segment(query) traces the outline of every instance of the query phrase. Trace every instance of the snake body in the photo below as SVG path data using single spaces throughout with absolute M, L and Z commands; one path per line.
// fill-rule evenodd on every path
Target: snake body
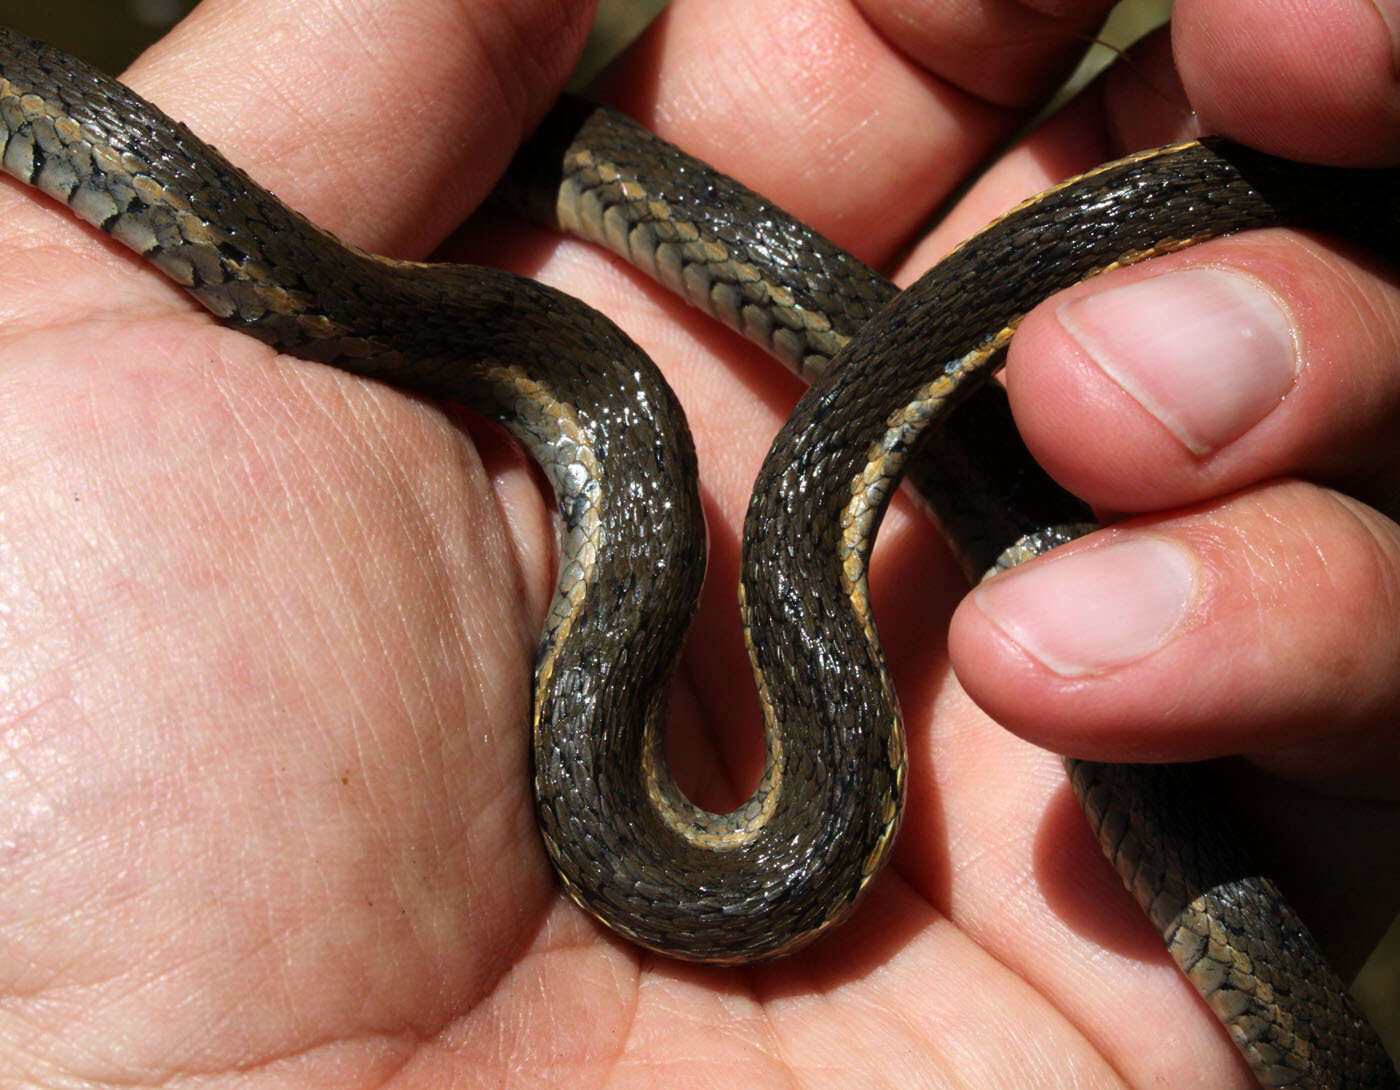
M 888 855 L 898 824 L 906 776 L 902 728 L 868 603 L 865 562 L 893 488 L 925 442 L 929 499 L 970 573 L 1032 555 L 1084 529 L 1085 510 L 1050 487 L 1014 441 L 1000 394 L 985 386 L 1020 318 L 1040 299 L 1087 276 L 1233 230 L 1286 223 L 1349 231 L 1391 255 L 1399 253 L 1394 174 L 1295 166 L 1219 141 L 1180 145 L 1115 162 L 1026 203 L 981 233 L 898 298 L 884 281 L 746 191 L 605 110 L 566 103 L 531 151 L 547 195 L 526 202 L 621 251 L 818 380 L 774 443 L 746 518 L 741 604 L 766 725 L 767 763 L 758 791 L 733 815 L 701 812 L 673 786 L 659 748 L 664 692 L 697 596 L 705 555 L 693 450 L 676 400 L 650 361 L 604 317 L 562 294 L 499 271 L 387 261 L 345 246 L 292 212 L 186 130 L 122 86 L 53 48 L 8 30 L 0 33 L 0 165 L 146 257 L 224 321 L 286 352 L 481 410 L 506 425 L 543 465 L 557 495 L 561 538 L 559 580 L 541 642 L 534 689 L 535 796 L 545 846 L 569 894 L 620 934 L 671 956 L 726 964 L 788 953 L 846 916 Z M 1259 882 L 1181 769 L 1131 769 L 1071 762 L 1072 779 L 1105 848 L 1267 1087 L 1395 1087 L 1395 1070 L 1297 919 Z M 785 262 L 830 254 L 828 271 L 781 281 Z M 948 462 L 978 474 L 972 484 L 949 479 Z M 744 221 L 771 226 L 756 242 L 739 231 Z M 918 343 L 920 364 L 886 346 Z

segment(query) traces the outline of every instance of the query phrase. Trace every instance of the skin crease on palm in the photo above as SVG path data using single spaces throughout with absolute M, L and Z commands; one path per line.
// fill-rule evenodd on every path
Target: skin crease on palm
M 283 358 L 214 324 L 173 286 L 60 209 L 7 182 L 0 189 L 0 738 L 0 1083 L 149 1086 L 695 1086 L 1248 1087 L 1249 1074 L 1099 856 L 1050 750 L 1109 760 L 1251 755 L 1229 766 L 1244 820 L 1347 975 L 1397 907 L 1396 747 L 1400 533 L 1364 502 L 1391 495 L 1400 301 L 1366 257 L 1280 231 L 1222 242 L 1165 259 L 1166 267 L 1245 270 L 1282 299 L 1304 362 L 1297 381 L 1260 423 L 1205 457 L 1190 453 L 1088 359 L 1048 304 L 1025 322 L 1007 372 L 1019 423 L 1038 458 L 1076 493 L 1134 519 L 1074 549 L 1149 533 L 1190 547 L 1205 588 L 1177 639 L 1141 661 L 1069 680 L 1037 664 L 969 601 L 953 566 L 932 531 L 899 505 L 886 523 L 872 573 L 875 603 L 911 735 L 910 805 L 894 862 L 849 925 L 787 962 L 736 971 L 677 966 L 606 936 L 558 893 L 533 826 L 526 751 L 529 667 L 554 576 L 550 511 L 536 474 L 490 426 L 329 370 Z M 1400 125 L 1396 47 L 1377 0 L 1179 0 L 1175 29 L 996 166 L 928 239 L 919 225 L 1054 82 L 1107 6 L 1090 0 L 677 1 L 597 89 L 664 135 L 770 196 L 877 266 L 904 282 L 1009 203 L 1123 150 L 1164 142 L 1196 123 L 1285 155 L 1393 164 Z M 127 74 L 130 83 L 320 224 L 375 252 L 425 258 L 468 216 L 568 73 L 591 16 L 587 4 L 536 0 L 467 5 L 427 0 L 226 0 L 206 3 Z M 733 805 L 756 773 L 757 723 L 734 601 L 739 529 L 755 469 L 799 388 L 774 365 L 600 253 L 510 224 L 478 223 L 441 254 L 507 266 L 582 296 L 631 331 L 675 384 L 697 436 L 712 551 L 702 607 L 673 694 L 672 760 L 699 803 Z M 1160 261 L 1116 276 L 1120 285 L 1160 274 Z

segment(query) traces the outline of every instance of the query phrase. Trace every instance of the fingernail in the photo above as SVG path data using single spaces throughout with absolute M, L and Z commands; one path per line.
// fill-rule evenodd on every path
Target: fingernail
M 1058 307 L 1058 319 L 1101 369 L 1195 454 L 1205 454 L 1237 438 L 1269 413 L 1296 381 L 1297 357 L 1290 319 L 1272 293 L 1248 276 L 1216 269 L 1195 269 L 1175 272 L 1072 300 Z
M 1049 669 L 1066 678 L 1089 675 L 1142 659 L 1173 639 L 1190 615 L 1197 596 L 1198 566 L 1193 554 L 1172 540 L 1148 536 L 1133 537 L 1012 571 L 987 582 L 973 592 L 976 605 L 1001 631 Z
M 1372 0 L 1373 5 L 1388 32 L 1392 43 L 1392 58 L 1393 72 L 1400 73 L 1400 4 L 1395 0 Z

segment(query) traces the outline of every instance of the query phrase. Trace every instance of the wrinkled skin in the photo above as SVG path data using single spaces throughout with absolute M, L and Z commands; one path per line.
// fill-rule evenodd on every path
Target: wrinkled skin
M 871 577 L 911 735 L 911 799 L 897 858 L 849 926 L 788 962 L 735 972 L 675 966 L 607 937 L 557 892 L 533 826 L 526 755 L 529 666 L 552 580 L 552 524 L 539 479 L 494 429 L 392 391 L 286 358 L 216 326 L 175 288 L 59 208 L 6 181 L 0 189 L 0 957 L 0 1081 L 234 1085 L 691 1085 L 1250 1086 L 1246 1070 L 1099 857 L 1049 749 L 1107 760 L 1249 756 L 1224 767 L 1269 858 L 1348 974 L 1396 907 L 1400 532 L 1380 511 L 1392 496 L 1400 298 L 1379 267 L 1321 241 L 1278 231 L 1211 244 L 1075 290 L 1080 296 L 1189 266 L 1244 270 L 1282 301 L 1306 364 L 1255 427 L 1194 454 L 1090 360 L 1050 302 L 1025 323 L 1006 378 L 1031 448 L 1063 483 L 1107 511 L 1133 514 L 1115 538 L 1149 535 L 1187 549 L 1203 591 L 1157 652 L 1076 677 L 1054 672 L 1012 639 L 1044 624 L 1030 595 L 985 612 L 966 592 L 934 534 L 901 506 L 889 518 Z M 930 212 L 1038 101 L 1107 4 L 1090 0 L 982 5 L 977 16 L 913 0 L 797 4 L 679 0 L 598 89 L 666 136 L 773 197 L 844 245 L 904 282 L 1007 204 L 1105 158 L 1190 131 L 1189 97 L 1202 125 L 1281 154 L 1393 164 L 1400 120 L 1387 27 L 1367 0 L 1276 6 L 1253 0 L 1179 0 L 1174 42 L 1149 40 L 1126 69 L 1005 157 L 928 239 L 918 235 Z M 128 73 L 131 83 L 322 225 L 377 252 L 424 258 L 469 214 L 566 76 L 592 13 L 564 0 L 458 5 L 211 0 Z M 760 756 L 734 597 L 738 533 L 754 470 L 799 389 L 772 364 L 596 251 L 505 223 L 480 225 L 445 253 L 505 265 L 584 296 L 629 329 L 672 378 L 697 433 L 713 551 L 702 610 L 673 695 L 675 759 L 698 802 L 733 804 Z

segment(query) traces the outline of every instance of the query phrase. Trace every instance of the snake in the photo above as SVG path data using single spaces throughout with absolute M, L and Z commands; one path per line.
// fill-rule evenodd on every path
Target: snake
M 1216 137 L 1184 142 L 1110 162 L 1028 200 L 976 234 L 904 292 L 768 202 L 610 109 L 567 97 L 554 109 L 508 171 L 499 199 L 528 216 L 608 247 L 772 352 L 813 383 L 777 436 L 758 476 L 744 525 L 740 606 L 765 726 L 766 767 L 751 798 L 728 815 L 695 807 L 670 778 L 661 743 L 667 689 L 704 577 L 705 541 L 695 454 L 680 404 L 653 362 L 609 319 L 566 294 L 502 270 L 386 259 L 344 244 L 280 202 L 207 144 L 126 87 L 66 53 L 12 30 L 0 29 L 0 167 L 138 253 L 226 324 L 287 354 L 479 411 L 504 425 L 540 465 L 554 492 L 559 540 L 558 576 L 535 662 L 531 726 L 536 812 L 545 850 L 567 894 L 609 928 L 642 947 L 681 960 L 732 966 L 791 954 L 847 918 L 891 855 L 908 778 L 903 727 L 870 607 L 866 567 L 879 524 L 901 479 L 912 478 L 970 578 L 1014 566 L 1093 529 L 1092 513 L 1038 470 L 1017 436 L 995 373 L 1020 319 L 1045 297 L 1094 275 L 1235 231 L 1282 225 L 1340 232 L 1391 258 L 1400 256 L 1399 173 L 1289 163 Z M 1102 848 L 1264 1087 L 1385 1089 L 1400 1086 L 1395 1067 L 1296 913 L 1250 859 L 1199 767 L 1102 764 L 1067 758 L 1068 775 Z

